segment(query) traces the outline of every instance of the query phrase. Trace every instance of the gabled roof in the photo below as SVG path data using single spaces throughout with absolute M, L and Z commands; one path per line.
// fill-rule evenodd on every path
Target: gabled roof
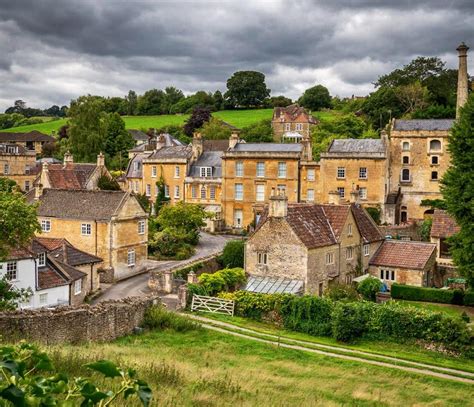
M 229 141 L 230 140 L 227 139 L 223 140 L 203 140 L 203 151 L 224 151 L 228 149 L 229 145 Z
M 18 260 L 23 259 L 34 258 L 35 256 L 33 252 L 28 249 L 24 247 L 16 247 L 18 248 L 14 248 L 10 249 L 7 258 L 7 260 Z
M 153 152 L 146 158 L 149 159 L 186 159 L 190 157 L 192 152 L 191 146 L 185 146 L 181 145 L 177 146 L 163 147 Z
M 64 238 L 55 238 L 35 237 L 32 242 L 32 250 L 36 253 L 47 252 L 56 260 L 71 266 L 78 266 L 86 264 L 102 263 L 102 259 L 98 257 L 80 250 L 75 247 Z
M 370 243 L 379 241 L 384 240 L 384 237 L 372 218 L 362 206 L 355 204 L 351 206 L 351 210 L 355 220 L 360 233 L 363 239 L 364 243 Z
M 439 130 L 446 131 L 450 130 L 454 123 L 455 119 L 423 119 L 409 120 L 405 120 L 395 119 L 393 126 L 393 130 L 400 131 L 415 131 L 419 130 L 432 131 Z
M 97 168 L 97 164 L 87 163 L 73 163 L 59 164 L 53 163 L 55 164 L 48 164 L 48 176 L 51 188 L 58 189 L 85 189 L 88 182 L 91 176 Z
M 286 107 L 278 107 L 274 108 L 273 120 L 278 120 L 281 116 L 285 116 L 285 121 L 290 122 L 296 120 L 299 116 L 303 116 L 309 123 L 313 124 L 317 124 L 319 122 L 314 117 L 307 112 L 305 108 L 300 106 L 297 104 L 293 104 Z
M 128 133 L 131 134 L 131 135 L 135 141 L 147 141 L 148 139 L 148 135 L 145 133 L 139 130 L 135 129 L 127 129 Z
M 92 220 L 102 220 L 109 221 L 113 215 L 117 213 L 122 204 L 131 195 L 127 192 L 123 191 L 74 190 L 58 189 L 44 189 L 43 193 L 39 199 L 38 216 L 75 219 Z M 26 195 L 29 202 L 34 203 L 35 190 L 32 190 Z
M 431 237 L 443 238 L 447 238 L 459 232 L 460 228 L 457 224 L 454 218 L 451 217 L 446 211 L 442 210 L 436 209 L 433 216 L 433 221 L 431 229 Z
M 369 263 L 370 265 L 392 267 L 419 270 L 423 270 L 432 256 L 436 249 L 436 245 L 430 243 L 387 240 L 383 242 L 383 243 L 373 256 Z
M 6 132 L 0 132 L 0 142 L 24 142 L 31 141 L 36 142 L 34 141 L 41 142 L 54 142 L 55 138 L 51 136 L 41 133 L 35 130 L 26 133 Z
M 51 267 L 42 267 L 38 269 L 38 289 L 42 290 L 50 288 L 68 285 L 69 283 L 65 277 L 61 275 L 58 271 Z

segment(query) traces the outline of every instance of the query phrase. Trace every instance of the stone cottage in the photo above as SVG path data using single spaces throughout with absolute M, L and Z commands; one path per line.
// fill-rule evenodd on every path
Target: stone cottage
M 277 107 L 274 109 L 272 121 L 272 126 L 275 142 L 298 142 L 305 138 L 309 138 L 310 136 L 311 128 L 318 123 L 317 119 L 307 112 L 305 108 L 301 107 L 297 104 L 293 104 L 286 107 Z

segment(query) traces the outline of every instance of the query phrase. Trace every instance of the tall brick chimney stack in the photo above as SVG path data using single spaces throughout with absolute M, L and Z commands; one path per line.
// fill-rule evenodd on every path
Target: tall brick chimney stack
M 456 118 L 458 119 L 460 115 L 460 110 L 464 105 L 467 101 L 468 97 L 468 85 L 467 62 L 467 52 L 469 48 L 463 41 L 457 48 L 459 59 L 458 77 L 457 90 Z
M 272 190 L 272 194 L 269 200 L 269 209 L 268 216 L 272 218 L 283 218 L 287 216 L 288 206 L 288 199 L 284 192 L 279 191 L 275 194 L 274 188 Z

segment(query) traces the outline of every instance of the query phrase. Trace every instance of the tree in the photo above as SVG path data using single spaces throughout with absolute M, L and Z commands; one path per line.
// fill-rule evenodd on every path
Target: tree
M 288 106 L 292 104 L 292 100 L 282 95 L 278 96 L 277 96 L 266 99 L 265 104 L 266 107 L 274 108 L 277 107 L 284 107 Z
M 27 204 L 25 197 L 21 193 L 17 192 L 0 191 L 0 261 L 6 258 L 12 249 L 24 246 L 29 243 L 32 237 L 41 230 L 37 219 L 36 206 Z
M 29 288 L 27 289 L 23 288 L 19 289 L 13 286 L 6 276 L 2 277 L 4 278 L 0 278 L 0 311 L 11 311 L 17 309 L 19 303 L 28 301 L 32 294 L 32 290 Z
M 127 113 L 127 104 L 125 99 L 120 97 L 109 97 L 104 100 L 104 110 L 109 113 L 117 113 L 121 115 L 123 115 Z
M 49 108 L 45 110 L 45 113 L 50 116 L 60 116 L 61 113 L 60 108 L 59 106 L 55 105 L 54 105 Z
M 166 113 L 170 113 L 171 109 L 171 107 L 177 103 L 181 100 L 184 99 L 184 95 L 182 91 L 174 87 L 166 87 L 165 90 L 165 96 L 163 104 L 163 109 Z
M 18 186 L 16 182 L 15 181 L 8 178 L 2 177 L 0 177 L 0 193 L 6 192 L 11 193 L 15 191 Z
M 244 256 L 245 240 L 231 240 L 225 244 L 222 254 L 219 259 L 219 263 L 225 267 L 230 268 L 240 267 L 243 268 L 244 266 Z
M 314 111 L 323 109 L 324 108 L 331 108 L 331 97 L 327 88 L 322 85 L 317 85 L 310 88 L 305 91 L 298 101 L 299 104 L 304 107 Z
M 405 113 L 412 113 L 417 110 L 420 110 L 424 108 L 428 105 L 429 93 L 426 87 L 422 86 L 420 82 L 415 82 L 409 84 L 400 86 L 396 88 L 395 92 L 396 96 L 405 110 L 404 114 Z
M 202 108 L 198 107 L 193 110 L 190 118 L 186 122 L 184 126 L 184 131 L 187 136 L 192 137 L 195 130 L 200 128 L 207 122 L 211 119 L 211 111 L 207 108 Z
M 370 276 L 358 284 L 357 290 L 366 300 L 371 301 L 376 301 L 376 294 L 381 290 L 382 286 L 382 282 L 378 278 Z
M 225 97 L 233 107 L 257 107 L 262 106 L 266 98 L 270 96 L 270 89 L 268 89 L 265 83 L 265 75 L 262 73 L 254 71 L 238 71 L 233 74 L 232 77 L 227 80 L 227 92 L 225 93 Z
M 362 111 L 367 117 L 368 122 L 376 129 L 383 129 L 392 117 L 401 117 L 405 110 L 403 106 L 398 98 L 394 89 L 386 87 L 382 87 L 371 94 L 364 102 L 362 106 Z
M 196 107 L 206 108 L 211 111 L 216 110 L 214 98 L 212 94 L 204 91 L 199 91 L 194 94 L 180 100 L 176 103 L 170 108 L 170 113 L 191 113 Z
M 126 103 L 127 115 L 136 115 L 137 111 L 137 107 L 138 99 L 136 92 L 132 90 L 129 90 L 129 91 L 126 97 L 125 96 Z
M 134 146 L 134 141 L 132 136 L 125 128 L 125 123 L 118 113 L 111 113 L 104 116 L 105 136 L 105 152 L 108 159 L 114 161 L 112 167 L 122 169 L 126 163 L 127 151 Z
M 101 190 L 117 191 L 120 190 L 120 186 L 117 181 L 104 174 L 99 177 L 97 184 L 97 187 Z
M 225 125 L 221 120 L 213 117 L 209 121 L 205 122 L 203 126 L 200 130 L 202 137 L 207 140 L 216 140 L 229 139 L 232 131 L 230 127 Z
M 152 89 L 147 91 L 142 95 L 138 97 L 137 108 L 137 113 L 143 115 L 157 115 L 165 113 L 164 103 L 165 101 L 165 94 L 162 90 Z
M 420 227 L 420 234 L 422 241 L 430 242 L 430 236 L 432 225 L 433 219 L 431 218 L 426 218 L 422 223 Z
M 161 172 L 160 179 L 156 182 L 157 192 L 156 200 L 155 205 L 155 214 L 158 215 L 162 207 L 170 201 L 170 198 L 166 196 L 166 189 L 164 179 L 162 173 L 163 175 L 163 168 L 161 168 Z
M 241 134 L 240 132 L 240 137 L 247 142 L 273 142 L 273 132 L 271 124 L 271 119 L 265 119 L 260 121 L 246 127 L 242 129 Z
M 461 111 L 460 119 L 455 122 L 448 139 L 448 147 L 451 157 L 451 165 L 446 172 L 441 182 L 441 190 L 448 212 L 456 221 L 461 230 L 449 239 L 450 249 L 454 262 L 460 274 L 466 278 L 470 287 L 474 287 L 474 178 L 472 173 L 474 158 L 474 97 L 472 93 Z
M 213 95 L 215 109 L 218 111 L 219 110 L 223 110 L 225 106 L 225 103 L 224 98 L 220 90 L 216 90 L 214 94 Z

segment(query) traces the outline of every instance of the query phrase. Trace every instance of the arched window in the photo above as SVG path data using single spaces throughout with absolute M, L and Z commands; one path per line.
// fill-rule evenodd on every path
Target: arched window
M 410 180 L 410 170 L 405 168 L 406 169 L 402 169 L 401 180 L 403 182 L 409 182 Z
M 202 186 L 200 191 L 201 199 L 206 199 L 206 188 L 203 186 Z
M 430 150 L 435 151 L 440 151 L 441 149 L 441 144 L 440 140 L 431 140 L 430 143 Z

